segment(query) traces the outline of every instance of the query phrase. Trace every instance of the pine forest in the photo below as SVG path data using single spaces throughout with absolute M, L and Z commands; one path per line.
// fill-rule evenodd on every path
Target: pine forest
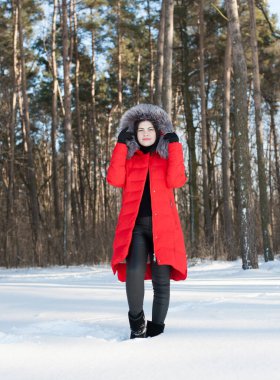
M 280 92 L 280 30 L 266 0 L 177 0 L 51 0 L 0 0 L 0 266 L 8 267 L 110 263 L 114 233 L 121 204 L 121 189 L 110 187 L 106 181 L 106 174 L 112 152 L 117 140 L 120 119 L 125 111 L 136 104 L 149 103 L 161 106 L 169 114 L 183 147 L 188 181 L 182 188 L 174 190 L 189 257 L 234 260 L 241 257 L 243 269 L 258 268 L 259 257 L 270 262 L 280 251 L 280 119 L 279 114 Z

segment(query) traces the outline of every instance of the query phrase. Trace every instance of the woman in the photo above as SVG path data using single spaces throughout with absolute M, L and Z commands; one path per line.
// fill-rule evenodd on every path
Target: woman
M 184 186 L 186 180 L 182 148 L 168 115 L 164 110 L 157 106 L 150 104 L 139 104 L 126 112 L 121 119 L 118 140 L 113 152 L 107 175 L 107 180 L 111 185 L 123 188 L 122 203 L 115 234 L 113 246 L 112 267 L 114 273 L 118 273 L 119 281 L 126 281 L 126 290 L 129 309 L 128 315 L 131 332 L 131 339 L 141 337 L 152 337 L 161 334 L 164 330 L 170 295 L 170 279 L 177 280 L 184 280 L 187 276 L 187 261 L 184 240 L 177 209 L 175 204 L 173 188 Z M 143 309 L 144 295 L 144 283 L 145 279 L 152 279 L 154 294 L 152 314 L 152 321 L 148 321 L 145 327 L 145 317 Z

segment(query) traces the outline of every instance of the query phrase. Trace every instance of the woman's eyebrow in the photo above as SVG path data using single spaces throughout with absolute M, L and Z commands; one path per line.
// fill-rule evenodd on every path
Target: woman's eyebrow
M 143 127 L 139 127 L 138 130 L 139 131 L 140 130 L 144 130 L 144 128 Z M 154 128 L 153 127 L 149 127 L 146 129 L 154 130 Z

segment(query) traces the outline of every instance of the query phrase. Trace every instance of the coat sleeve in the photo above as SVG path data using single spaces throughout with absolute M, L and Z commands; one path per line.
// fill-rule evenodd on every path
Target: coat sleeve
M 167 175 L 166 180 L 168 188 L 177 188 L 183 186 L 187 180 L 187 178 L 185 174 L 185 170 L 183 152 L 181 143 L 178 142 L 168 143 L 168 158 Z
M 106 178 L 108 183 L 116 187 L 123 187 L 125 183 L 126 175 L 126 163 L 127 151 L 128 149 L 126 145 L 122 143 L 117 143 L 113 151 L 109 167 L 107 172 L 107 176 Z

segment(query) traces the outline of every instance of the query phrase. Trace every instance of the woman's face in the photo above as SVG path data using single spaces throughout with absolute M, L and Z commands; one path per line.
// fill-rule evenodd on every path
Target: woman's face
M 156 132 L 154 127 L 152 123 L 151 122 L 146 120 L 147 121 L 141 121 L 138 126 L 137 133 L 137 138 L 139 142 L 141 145 L 146 147 L 150 146 L 155 143 L 156 139 Z

